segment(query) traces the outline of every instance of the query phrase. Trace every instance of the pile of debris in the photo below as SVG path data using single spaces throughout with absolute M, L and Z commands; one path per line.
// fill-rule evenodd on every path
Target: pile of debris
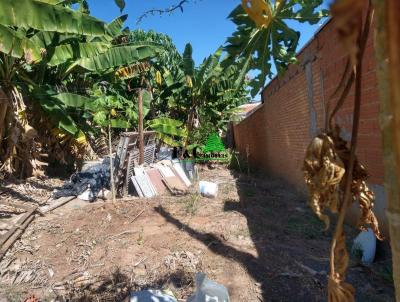
M 146 167 L 141 166 L 141 167 L 134 168 L 134 174 L 131 178 L 131 180 L 135 190 L 135 194 L 139 197 L 144 197 L 148 198 L 164 194 L 167 190 L 174 195 L 178 195 L 185 194 L 191 185 L 191 180 L 193 180 L 196 174 L 193 164 L 190 162 L 184 162 L 176 159 L 174 160 L 164 160 Z
M 132 196 L 149 198 L 169 192 L 176 195 L 185 194 L 191 185 L 191 181 L 196 178 L 197 174 L 193 162 L 184 160 L 172 159 L 172 150 L 164 147 L 160 151 L 156 153 L 155 132 L 145 132 L 144 163 L 139 166 L 138 134 L 135 132 L 127 132 L 121 134 L 119 143 L 112 159 L 114 182 L 117 192 L 120 197 Z M 61 189 L 55 192 L 53 196 L 55 199 L 72 196 L 88 201 L 93 201 L 98 198 L 102 198 L 107 199 L 110 195 L 110 158 L 108 157 L 100 161 L 88 163 L 80 172 L 74 173 Z

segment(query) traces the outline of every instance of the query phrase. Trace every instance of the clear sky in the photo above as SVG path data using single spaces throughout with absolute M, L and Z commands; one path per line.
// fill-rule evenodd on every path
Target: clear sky
M 193 47 L 193 54 L 196 64 L 200 64 L 204 58 L 214 52 L 217 48 L 225 43 L 226 38 L 232 34 L 235 30 L 235 26 L 227 17 L 230 13 L 241 1 L 239 0 L 194 0 L 187 4 L 185 4 L 183 14 L 179 9 L 170 15 L 165 14 L 161 16 L 156 15 L 147 17 L 139 24 L 137 24 L 137 18 L 147 10 L 155 8 L 165 8 L 170 6 L 179 2 L 179 0 L 126 0 L 126 6 L 123 12 L 129 15 L 126 25 L 131 29 L 136 29 L 153 30 L 167 34 L 172 38 L 178 49 L 182 53 L 186 43 L 190 42 Z M 113 0 L 89 0 L 89 4 L 92 15 L 104 21 L 109 22 L 121 14 L 119 9 L 115 4 Z M 299 47 L 302 47 L 312 36 L 320 25 L 311 25 L 294 22 L 292 27 L 301 32 Z

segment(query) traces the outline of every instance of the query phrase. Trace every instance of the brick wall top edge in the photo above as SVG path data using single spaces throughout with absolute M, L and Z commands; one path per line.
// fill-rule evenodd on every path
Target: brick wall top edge
M 327 30 L 331 30 L 330 26 L 333 26 L 332 20 L 333 19 L 329 17 L 325 22 L 314 34 L 303 46 L 297 53 L 296 56 L 300 63 L 301 64 L 302 59 L 306 51 L 314 47 L 319 47 L 312 44 L 318 43 L 318 38 L 323 32 Z M 296 71 L 299 67 L 299 65 L 290 64 L 288 69 L 282 77 L 277 75 L 271 79 L 271 81 L 266 85 L 262 91 L 262 95 L 267 94 L 267 90 L 272 90 L 277 84 L 279 88 L 279 81 L 287 81 L 287 77 L 293 77 L 296 73 Z M 271 94 L 271 92 L 268 93 Z

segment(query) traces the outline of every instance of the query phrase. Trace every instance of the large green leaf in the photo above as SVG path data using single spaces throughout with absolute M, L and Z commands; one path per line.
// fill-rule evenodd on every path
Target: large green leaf
M 130 128 L 131 126 L 130 122 L 125 120 L 117 119 L 112 119 L 110 120 L 111 124 L 111 127 L 114 128 Z
M 318 10 L 318 7 L 322 4 L 322 0 L 293 0 L 281 2 L 282 4 L 277 7 L 273 6 L 271 1 L 264 0 L 272 7 L 272 21 L 266 26 L 258 27 L 243 9 L 242 5 L 238 5 L 231 13 L 228 18 L 237 25 L 237 29 L 232 36 L 228 38 L 224 49 L 230 54 L 230 64 L 236 63 L 239 68 L 239 72 L 236 82 L 237 86 L 242 84 L 249 70 L 255 69 L 261 71 L 258 75 L 251 83 L 253 88 L 252 95 L 256 95 L 265 84 L 267 77 L 272 78 L 273 74 L 271 67 L 273 62 L 279 74 L 286 70 L 289 64 L 296 62 L 295 52 L 297 48 L 300 33 L 288 26 L 287 21 L 290 19 L 301 22 L 307 22 L 314 24 L 327 15 L 327 10 Z
M 0 25 L 0 51 L 4 53 L 8 54 L 14 57 L 19 58 L 25 56 L 28 62 L 33 61 L 38 62 L 41 58 L 40 49 L 33 42 L 26 38 L 21 34 L 14 30 L 5 26 Z
M 157 133 L 157 137 L 163 141 L 168 145 L 178 147 L 183 145 L 182 142 L 186 140 L 188 135 L 187 130 L 183 123 L 183 122 L 176 120 L 168 118 L 162 117 L 164 118 L 160 118 L 154 119 L 148 122 L 148 126 Z M 174 138 L 180 138 L 178 140 Z
M 187 135 L 187 131 L 183 124 L 183 122 L 176 120 L 168 118 L 159 118 L 149 121 L 148 125 L 152 130 L 165 135 L 177 136 L 182 137 L 186 137 Z
M 105 71 L 109 69 L 113 69 L 117 67 L 126 65 L 131 64 L 138 61 L 151 58 L 157 55 L 157 48 L 152 47 L 148 46 L 120 46 L 111 48 L 106 52 L 102 54 L 88 58 L 83 58 L 78 60 L 70 69 L 75 66 L 78 65 L 88 70 L 98 72 Z
M 126 14 L 119 17 L 118 17 L 108 24 L 107 23 L 106 28 L 108 33 L 111 37 L 115 37 L 120 34 L 124 26 L 124 23 L 127 19 L 128 15 Z
M 81 95 L 70 93 L 61 93 L 54 96 L 54 97 L 59 100 L 65 105 L 69 107 L 86 109 L 91 111 L 95 111 L 96 109 L 96 105 L 95 100 L 92 99 Z
M 56 124 L 58 128 L 63 130 L 75 136 L 79 131 L 79 129 L 75 122 L 72 118 L 61 105 L 58 100 L 52 99 L 51 96 L 46 96 L 46 94 L 36 94 L 36 97 L 43 110 L 44 110 L 52 121 Z
M 108 43 L 102 42 L 95 42 L 79 43 L 75 41 L 74 43 L 60 45 L 56 47 L 52 56 L 48 64 L 51 66 L 54 66 L 65 63 L 69 60 L 73 59 L 88 58 L 104 53 L 112 46 Z
M 105 35 L 105 24 L 99 20 L 86 14 L 81 13 L 60 5 L 54 5 L 39 1 L 33 0 L 1 0 L 0 5 L 0 24 L 3 25 L 21 27 L 26 29 L 33 28 L 38 30 L 58 32 L 61 33 L 69 33 L 96 36 Z

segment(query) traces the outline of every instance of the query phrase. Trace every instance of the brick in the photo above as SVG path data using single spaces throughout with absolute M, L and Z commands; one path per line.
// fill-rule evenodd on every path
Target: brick
M 246 145 L 251 146 L 250 164 L 260 169 L 272 172 L 284 178 L 300 189 L 304 189 L 303 177 L 301 168 L 305 151 L 310 141 L 307 83 L 304 68 L 300 65 L 291 65 L 283 77 L 273 79 L 263 92 L 265 100 L 265 105 L 248 118 L 234 127 L 235 142 L 239 151 L 245 155 Z M 332 22 L 328 22 L 326 26 L 320 30 L 315 39 L 299 54 L 298 59 L 302 61 L 306 52 L 316 53 L 317 59 L 312 63 L 314 107 L 317 115 L 317 129 L 321 129 L 325 120 L 324 109 L 328 102 L 331 109 L 336 104 L 339 94 L 332 99 L 332 95 L 340 81 L 347 61 L 346 55 L 343 51 Z M 376 74 L 376 65 L 373 41 L 373 31 L 371 31 L 363 59 L 362 100 L 359 145 L 358 151 L 360 159 L 368 168 L 371 175 L 371 180 L 378 184 L 383 184 L 383 166 L 381 140 L 379 125 L 379 99 Z M 349 132 L 351 132 L 354 91 L 353 86 L 335 120 Z M 321 75 L 323 79 L 323 92 L 321 85 Z

